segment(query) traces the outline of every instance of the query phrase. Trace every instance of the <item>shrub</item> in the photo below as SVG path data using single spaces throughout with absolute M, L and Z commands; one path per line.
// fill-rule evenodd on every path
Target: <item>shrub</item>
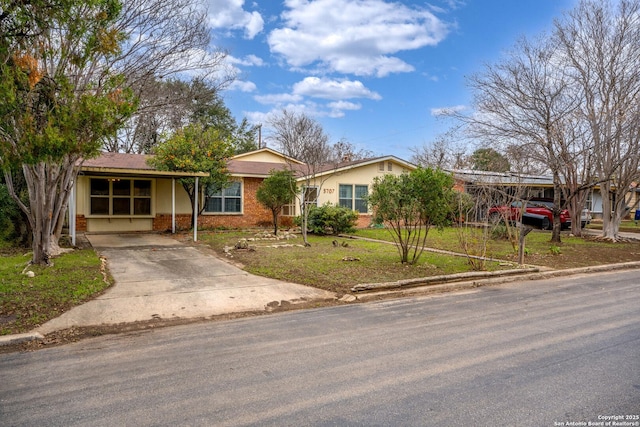
M 509 235 L 507 227 L 504 223 L 500 223 L 491 228 L 491 238 L 494 240 L 509 240 Z
M 21 220 L 20 209 L 13 199 L 11 197 L 5 185 L 0 183 L 0 240 L 9 243 L 14 243 L 21 238 L 20 226 Z
M 555 245 L 552 245 L 549 249 L 550 253 L 553 255 L 559 255 L 563 252 L 561 252 L 561 248 Z
M 333 205 L 328 203 L 320 207 L 312 207 L 309 212 L 308 223 L 309 231 L 315 234 L 337 234 L 350 232 L 354 231 L 358 218 L 358 213 L 350 209 Z

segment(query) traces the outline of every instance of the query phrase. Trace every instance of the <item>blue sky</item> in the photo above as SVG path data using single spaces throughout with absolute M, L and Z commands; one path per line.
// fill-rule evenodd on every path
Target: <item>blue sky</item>
M 369 0 L 296 0 L 274 1 L 206 0 L 208 4 L 210 23 L 213 28 L 213 44 L 229 52 L 227 60 L 237 74 L 237 80 L 222 93 L 226 104 L 238 119 L 246 117 L 253 123 L 263 123 L 263 136 L 268 137 L 267 117 L 285 108 L 306 114 L 320 122 L 333 143 L 343 138 L 361 149 L 367 149 L 378 155 L 394 155 L 410 161 L 412 148 L 428 144 L 449 128 L 450 123 L 437 118 L 434 112 L 443 108 L 469 108 L 471 97 L 464 77 L 482 70 L 482 64 L 494 62 L 522 36 L 533 37 L 551 29 L 553 20 L 575 4 L 576 0 L 433 0 L 429 2 Z

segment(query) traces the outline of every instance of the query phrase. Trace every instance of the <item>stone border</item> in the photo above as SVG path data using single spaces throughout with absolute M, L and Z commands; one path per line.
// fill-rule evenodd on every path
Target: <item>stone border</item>
M 439 284 L 466 281 L 473 279 L 483 279 L 508 276 L 521 275 L 540 272 L 542 268 L 536 267 L 528 267 L 521 269 L 502 270 L 489 272 L 470 272 L 447 275 L 442 275 L 419 278 L 407 279 L 390 282 L 359 284 L 352 287 L 351 291 L 356 292 L 360 292 L 384 289 L 400 289 L 409 287 L 428 286 Z

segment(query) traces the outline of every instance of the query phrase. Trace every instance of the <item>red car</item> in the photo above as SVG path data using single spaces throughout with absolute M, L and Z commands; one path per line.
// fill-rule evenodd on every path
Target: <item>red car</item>
M 524 213 L 522 216 L 522 224 L 537 226 L 542 229 L 549 230 L 553 228 L 553 202 L 546 200 L 536 200 L 534 199 L 527 202 Z M 488 213 L 489 219 L 493 222 L 498 222 L 502 220 L 515 221 L 519 221 L 523 201 L 515 201 L 509 206 L 496 206 L 491 208 Z M 571 219 L 568 210 L 564 209 L 560 213 L 561 228 L 566 229 L 571 228 Z

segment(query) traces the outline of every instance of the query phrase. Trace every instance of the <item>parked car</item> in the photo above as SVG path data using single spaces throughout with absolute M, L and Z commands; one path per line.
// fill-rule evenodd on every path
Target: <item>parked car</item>
M 553 202 L 548 200 L 540 199 L 532 199 L 527 202 L 525 208 L 521 221 L 523 224 L 535 226 L 545 230 L 550 230 L 553 226 Z M 520 221 L 521 210 L 523 201 L 516 201 L 507 206 L 495 206 L 489 209 L 488 213 L 490 221 L 497 222 L 504 220 L 513 221 Z M 568 210 L 564 209 L 560 213 L 561 228 L 566 229 L 571 228 L 571 219 Z

